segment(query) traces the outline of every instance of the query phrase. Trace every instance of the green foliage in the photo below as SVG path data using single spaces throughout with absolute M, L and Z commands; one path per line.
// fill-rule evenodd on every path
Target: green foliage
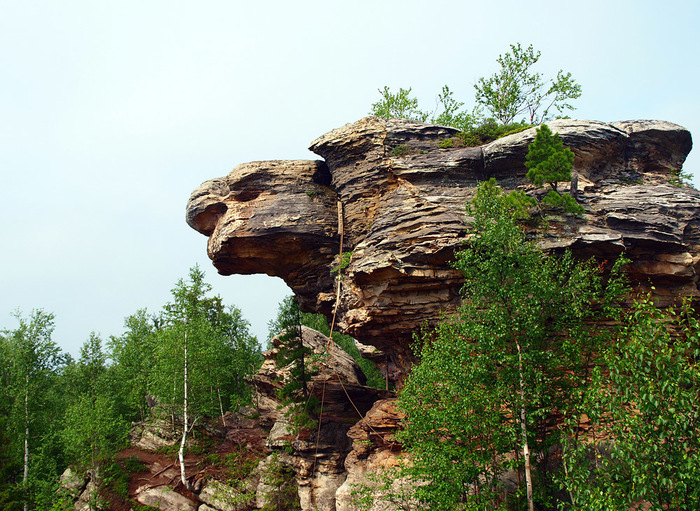
M 607 338 L 607 332 L 592 326 L 591 320 L 610 316 L 614 310 L 614 299 L 623 288 L 616 277 L 606 283 L 593 263 L 576 263 L 568 253 L 561 257 L 547 257 L 527 240 L 514 219 L 515 213 L 493 181 L 481 184 L 469 212 L 474 218 L 467 248 L 457 254 L 456 266 L 464 274 L 463 302 L 456 317 L 442 322 L 434 332 L 424 333 L 416 347 L 421 360 L 413 369 L 399 398 L 399 406 L 407 415 L 402 438 L 412 454 L 415 465 L 408 474 L 428 484 L 416 487 L 416 497 L 435 510 L 496 508 L 504 491 L 500 476 L 507 468 L 523 469 L 522 453 L 526 444 L 536 452 L 543 476 L 535 487 L 535 500 L 541 504 L 551 497 L 552 474 L 547 471 L 550 448 L 560 442 L 559 430 L 551 427 L 556 413 L 577 404 L 577 397 L 588 382 L 587 370 L 594 355 Z M 614 267 L 613 275 L 618 275 L 621 263 Z
M 107 460 L 101 468 L 100 472 L 101 480 L 101 487 L 108 488 L 121 498 L 126 499 L 129 495 L 128 491 L 131 474 L 145 471 L 146 467 L 137 458 L 133 457 L 123 460 L 117 460 L 113 458 Z
M 304 345 L 301 327 L 301 314 L 298 303 L 293 297 L 289 297 L 280 304 L 280 309 L 278 313 L 279 339 L 279 346 L 280 350 L 277 357 L 277 363 L 279 367 L 290 366 L 290 380 L 280 389 L 280 396 L 284 402 L 293 402 L 298 396 L 304 402 L 308 395 L 308 388 L 307 384 L 311 377 L 310 371 L 307 363 L 309 358 L 312 354 L 312 350 Z
M 418 100 L 410 96 L 412 88 L 404 89 L 400 87 L 398 93 L 392 93 L 387 85 L 383 89 L 378 89 L 381 96 L 381 100 L 372 105 L 370 115 L 385 118 L 402 118 L 423 121 L 427 120 L 427 114 L 418 110 Z
M 131 501 L 131 509 L 134 511 L 160 511 L 160 508 L 152 507 L 154 506 L 143 505 L 135 501 Z
M 311 361 L 314 355 L 311 349 L 304 345 L 300 309 L 297 301 L 291 295 L 280 304 L 276 320 L 269 325 L 271 333 L 273 328 L 277 329 L 279 350 L 276 360 L 278 367 L 289 367 L 289 377 L 283 384 L 278 393 L 283 405 L 288 406 L 288 412 L 293 430 L 298 433 L 300 429 L 313 427 L 314 423 L 311 415 L 316 412 L 318 401 L 315 397 L 309 393 L 308 384 L 314 371 Z
M 591 420 L 588 435 L 578 434 L 581 415 L 573 416 L 570 424 L 573 430 L 570 442 L 566 444 L 564 461 L 568 468 L 564 483 L 571 495 L 574 509 L 626 509 L 638 501 L 648 501 L 653 510 L 672 509 L 677 510 L 700 509 L 700 354 L 700 327 L 696 312 L 687 301 L 676 310 L 660 311 L 649 296 L 638 299 L 628 316 L 618 342 L 605 352 L 604 365 L 594 372 L 594 384 L 587 396 L 586 406 L 580 410 Z
M 67 407 L 62 437 L 66 451 L 75 466 L 83 468 L 96 467 L 113 455 L 124 443 L 130 426 L 116 413 L 112 397 L 105 395 L 92 396 L 85 394 L 80 394 L 75 401 Z
M 150 372 L 149 391 L 157 397 L 162 405 L 180 410 L 183 402 L 183 389 L 185 346 L 187 342 L 188 385 L 189 403 L 194 413 L 209 416 L 216 416 L 236 403 L 240 403 L 249 399 L 250 391 L 244 379 L 258 369 L 259 355 L 257 340 L 248 332 L 248 325 L 237 308 L 224 308 L 220 296 L 208 297 L 211 286 L 204 281 L 204 274 L 197 266 L 190 269 L 188 281 L 181 279 L 172 291 L 173 301 L 165 305 L 163 314 L 159 320 L 160 326 L 154 334 L 154 354 L 155 362 Z
M 523 122 L 516 122 L 505 124 L 498 124 L 494 118 L 487 118 L 477 123 L 469 129 L 463 130 L 458 136 L 464 146 L 477 146 L 485 144 L 506 136 L 522 131 L 532 126 Z
M 504 204 L 507 210 L 509 210 L 514 218 L 518 220 L 525 220 L 530 218 L 530 209 L 537 206 L 537 200 L 527 195 L 522 190 L 515 190 L 504 196 Z
M 367 378 L 366 385 L 375 388 L 385 388 L 385 380 L 378 368 L 373 362 L 362 357 L 352 337 L 334 332 L 333 335 L 333 341 L 337 344 L 347 353 L 351 356 L 361 369 Z M 302 325 L 306 326 L 320 332 L 326 336 L 330 336 L 330 327 L 327 320 L 324 315 L 320 314 L 306 313 L 300 313 L 299 319 Z M 282 318 L 288 314 L 292 306 L 293 297 L 289 296 L 279 305 L 278 313 L 278 317 L 268 323 L 268 340 L 278 333 L 284 330 L 283 322 Z
M 487 181 L 481 183 L 477 192 L 477 196 L 487 194 L 497 197 L 502 204 L 502 213 L 514 220 L 528 220 L 530 217 L 530 210 L 537 206 L 537 201 L 520 190 L 514 190 L 507 194 L 503 194 L 502 189 L 498 186 L 495 178 L 491 178 Z
M 333 269 L 332 267 L 331 273 L 339 273 L 343 270 L 348 267 L 352 259 L 353 254 L 352 250 L 348 252 L 342 252 L 340 259 L 337 265 Z
M 110 384 L 119 398 L 115 404 L 120 415 L 130 421 L 145 420 L 148 410 L 146 395 L 148 394 L 157 343 L 156 329 L 154 318 L 148 315 L 146 309 L 140 309 L 134 314 L 128 317 L 124 321 L 125 332 L 119 337 L 112 336 L 109 341 L 109 358 L 113 361 L 109 372 Z
M 534 141 L 530 144 L 525 164 L 528 169 L 527 178 L 538 187 L 545 183 L 549 183 L 552 189 L 556 192 L 558 182 L 571 180 L 571 171 L 573 167 L 574 154 L 568 147 L 564 147 L 559 135 L 552 132 L 545 123 L 537 131 Z
M 228 477 L 229 483 L 234 485 L 240 492 L 244 490 L 245 481 L 251 474 L 258 465 L 261 457 L 258 453 L 252 452 L 241 447 L 236 451 L 226 454 L 224 458 L 223 462 L 228 471 Z
M 261 475 L 261 481 L 270 488 L 266 495 L 265 503 L 260 511 L 292 511 L 301 510 L 297 487 L 295 482 L 293 469 L 281 463 L 277 455 L 273 454 Z
M 684 171 L 682 168 L 676 169 L 668 168 L 671 174 L 669 178 L 669 183 L 674 186 L 679 187 L 690 183 L 692 179 L 692 173 Z
M 404 156 L 411 153 L 411 149 L 406 145 L 402 144 L 396 146 L 392 149 L 391 154 L 393 156 L 399 157 Z
M 566 213 L 570 213 L 578 216 L 582 215 L 585 211 L 584 207 L 576 202 L 576 201 L 570 194 L 566 193 L 560 194 L 553 190 L 549 190 L 548 194 L 541 200 L 543 204 L 552 208 L 561 208 Z
M 465 104 L 454 99 L 452 92 L 446 84 L 442 89 L 437 98 L 438 106 L 436 110 L 429 119 L 431 123 L 441 125 L 453 127 L 463 132 L 471 132 L 478 126 L 482 119 L 482 115 L 478 109 L 474 109 L 470 112 L 462 109 Z
M 248 325 L 237 308 L 224 308 L 219 297 L 208 298 L 202 272 L 196 268 L 190 271 L 190 282 L 180 281 L 173 291 L 173 300 L 158 317 L 149 316 L 144 309 L 125 320 L 126 331 L 122 336 L 110 338 L 109 353 L 104 351 L 100 337 L 93 333 L 83 345 L 77 361 L 62 353 L 52 340 L 54 316 L 41 310 L 33 311 L 29 319 L 16 312 L 18 328 L 0 333 L 0 509 L 23 509 L 25 504 L 31 509 L 72 509 L 72 501 L 57 493 L 59 476 L 69 464 L 81 468 L 99 468 L 101 480 L 114 494 L 126 497 L 129 471 L 136 470 L 132 462 L 115 462 L 113 455 L 123 444 L 132 420 L 143 419 L 147 412 L 147 394 L 151 392 L 176 415 L 183 409 L 177 406 L 182 387 L 176 385 L 182 366 L 181 333 L 188 331 L 192 353 L 192 403 L 197 413 L 216 415 L 247 398 L 250 391 L 245 382 L 245 377 L 258 369 L 261 359 L 256 339 L 248 333 Z
M 556 79 L 544 80 L 540 73 L 534 73 L 530 70 L 539 60 L 540 52 L 535 50 L 531 45 L 524 49 L 518 44 L 510 46 L 511 50 L 497 59 L 501 69 L 489 78 L 480 78 L 475 86 L 477 105 L 485 108 L 502 124 L 510 124 L 520 115 L 527 114 L 530 124 L 540 124 L 550 118 L 549 112 L 553 107 L 560 115 L 566 110 L 574 110 L 568 101 L 580 97 L 582 88 L 573 79 L 570 73 L 558 72 Z
M 41 310 L 34 310 L 27 319 L 18 312 L 14 314 L 19 324 L 16 329 L 4 332 L 2 339 L 2 376 L 4 385 L 0 390 L 2 397 L 1 409 L 6 415 L 0 422 L 4 429 L 3 434 L 8 443 L 0 451 L 7 460 L 7 479 L 0 481 L 0 497 L 8 501 L 6 507 L 10 508 L 16 504 L 17 488 L 21 491 L 21 502 L 37 508 L 47 507 L 52 498 L 56 482 L 66 461 L 58 440 L 64 406 L 60 374 L 66 359 L 51 338 L 54 328 L 54 315 Z
M 448 139 L 443 139 L 439 141 L 439 144 L 438 144 L 441 149 L 446 149 L 454 147 L 454 139 L 452 138 L 446 138 Z
M 399 511 L 420 511 L 428 509 L 425 504 L 418 502 L 414 494 L 414 485 L 421 483 L 417 481 L 413 481 L 406 477 L 408 472 L 407 467 L 404 463 L 400 462 L 397 466 L 383 469 L 379 472 L 366 474 L 366 484 L 352 484 L 351 497 L 352 505 L 359 511 L 369 511 L 373 509 L 376 502 L 380 502 L 385 506 L 389 504 L 388 508 Z
M 117 396 L 111 386 L 112 380 L 108 377 L 107 355 L 103 352 L 101 338 L 92 332 L 89 339 L 83 344 L 79 361 L 68 366 L 65 373 L 70 392 L 66 395 L 67 400 L 61 438 L 72 465 L 84 469 L 97 468 L 107 460 L 123 445 L 129 430 L 129 424 L 121 417 L 116 406 Z

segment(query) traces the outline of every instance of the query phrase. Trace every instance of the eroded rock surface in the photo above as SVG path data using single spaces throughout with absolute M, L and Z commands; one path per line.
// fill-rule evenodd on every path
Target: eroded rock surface
M 208 252 L 219 273 L 264 273 L 281 277 L 301 299 L 304 310 L 330 314 L 335 301 L 335 279 L 342 228 L 344 253 L 351 254 L 348 266 L 342 270 L 342 285 L 338 311 L 338 327 L 359 341 L 382 350 L 402 372 L 409 364 L 411 335 L 420 324 L 434 322 L 457 306 L 462 278 L 449 264 L 463 239 L 468 221 L 464 208 L 479 182 L 495 177 L 506 190 L 519 189 L 533 196 L 543 196 L 547 189 L 533 187 L 525 177 L 524 158 L 536 132 L 533 128 L 479 147 L 440 148 L 440 141 L 453 136 L 457 130 L 403 120 L 366 118 L 330 132 L 311 143 L 310 149 L 325 161 L 286 161 L 246 163 L 235 168 L 228 176 L 208 181 L 193 193 L 187 207 L 187 223 L 209 237 Z M 610 259 L 624 251 L 633 262 L 630 273 L 637 286 L 646 287 L 653 282 L 661 299 L 667 303 L 678 295 L 699 296 L 697 275 L 700 239 L 700 193 L 690 187 L 671 185 L 693 144 L 688 130 L 665 121 L 628 121 L 609 124 L 591 121 L 559 120 L 548 124 L 574 152 L 575 193 L 586 211 L 582 218 L 548 212 L 548 230 L 534 229 L 532 234 L 544 248 L 555 250 L 569 248 L 579 255 Z
M 307 360 L 307 369 L 312 375 L 307 389 L 322 405 L 317 412 L 318 428 L 314 430 L 294 430 L 282 404 L 276 397 L 277 391 L 290 379 L 290 366 L 281 367 L 276 361 L 281 341 L 279 335 L 272 340 L 273 348 L 263 353 L 265 360 L 261 368 L 252 380 L 258 394 L 256 400 L 261 419 L 274 416 L 274 423 L 267 438 L 267 447 L 278 452 L 278 461 L 294 469 L 301 506 L 305 510 L 332 511 L 336 509 L 336 491 L 346 480 L 345 458 L 354 446 L 347 432 L 371 408 L 376 400 L 385 398 L 392 393 L 364 386 L 366 377 L 352 358 L 326 336 L 310 328 L 301 327 L 302 343 L 314 353 Z M 287 447 L 291 447 L 294 454 L 287 453 Z

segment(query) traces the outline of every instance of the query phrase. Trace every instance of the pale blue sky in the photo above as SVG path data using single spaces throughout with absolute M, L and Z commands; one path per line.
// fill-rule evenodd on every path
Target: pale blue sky
M 678 123 L 700 135 L 700 109 L 698 105 L 700 3 L 695 1 L 536 1 L 466 2 L 356 1 L 352 2 L 124 1 L 120 2 L 0 0 L 0 240 L 0 328 L 14 328 L 11 311 L 43 308 L 56 314 L 55 340 L 74 355 L 93 329 L 105 337 L 122 334 L 123 318 L 142 307 L 155 312 L 169 299 L 170 289 L 197 262 L 224 301 L 239 306 L 259 337 L 264 338 L 267 324 L 287 290 L 281 280 L 258 276 L 219 277 L 206 256 L 206 239 L 184 224 L 184 207 L 191 191 L 206 179 L 222 176 L 239 163 L 263 159 L 315 159 L 306 146 L 321 134 L 366 115 L 381 86 L 410 87 L 427 109 L 444 83 L 460 98 L 471 105 L 475 80 L 496 71 L 495 59 L 513 43 L 532 44 L 543 53 L 537 69 L 550 76 L 563 67 L 584 87 L 572 117 L 601 120 L 662 119 Z M 694 150 L 685 169 L 699 175 L 699 158 Z

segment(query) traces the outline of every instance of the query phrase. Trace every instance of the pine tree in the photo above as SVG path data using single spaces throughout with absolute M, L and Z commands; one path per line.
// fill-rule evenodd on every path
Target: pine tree
M 537 130 L 535 140 L 530 144 L 525 164 L 528 169 L 527 178 L 537 186 L 541 186 L 546 181 L 556 193 L 558 182 L 571 181 L 571 171 L 573 167 L 574 154 L 570 149 L 564 146 L 558 134 L 552 132 L 548 125 L 544 124 Z

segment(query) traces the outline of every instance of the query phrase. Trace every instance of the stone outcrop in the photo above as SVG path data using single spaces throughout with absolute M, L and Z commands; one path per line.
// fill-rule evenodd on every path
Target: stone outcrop
M 345 465 L 347 476 L 345 481 L 336 492 L 336 511 L 354 511 L 358 509 L 356 494 L 363 492 L 372 492 L 374 495 L 372 511 L 379 511 L 397 508 L 380 498 L 381 487 L 387 482 L 382 477 L 391 478 L 395 491 L 408 482 L 396 478 L 396 471 L 402 455 L 401 446 L 394 437 L 404 416 L 396 408 L 396 399 L 390 398 L 377 401 L 365 417 L 349 430 L 348 435 L 353 441 L 352 451 L 346 456 Z
M 518 189 L 540 198 L 547 190 L 532 186 L 525 176 L 524 157 L 536 131 L 532 128 L 476 148 L 441 142 L 455 135 L 455 129 L 403 120 L 366 118 L 330 132 L 312 142 L 310 149 L 324 161 L 283 161 L 246 163 L 235 168 L 228 176 L 205 182 L 192 195 L 187 206 L 187 222 L 209 238 L 208 253 L 219 273 L 264 273 L 282 277 L 300 299 L 304 310 L 330 314 L 335 303 L 335 269 L 339 268 L 340 230 L 347 267 L 342 269 L 342 285 L 338 310 L 338 329 L 385 353 L 401 372 L 409 366 L 411 335 L 420 324 L 434 322 L 458 305 L 462 276 L 449 265 L 465 234 L 469 219 L 464 210 L 478 183 L 493 177 L 507 190 Z M 643 288 L 654 282 L 660 299 L 667 304 L 678 295 L 698 296 L 698 267 L 700 239 L 700 193 L 690 187 L 671 185 L 693 144 L 688 130 L 664 121 L 633 121 L 610 123 L 561 119 L 548 124 L 574 152 L 575 193 L 586 211 L 582 218 L 546 210 L 548 230 L 533 229 L 532 235 L 547 250 L 571 249 L 576 255 L 612 259 L 623 251 L 633 261 L 629 270 L 634 283 Z
M 265 360 L 252 382 L 258 394 L 257 400 L 261 420 L 266 421 L 265 417 L 275 417 L 267 439 L 267 447 L 278 452 L 278 461 L 294 470 L 301 506 L 305 510 L 332 511 L 336 509 L 336 491 L 346 480 L 345 460 L 347 455 L 353 448 L 352 439 L 347 435 L 350 428 L 364 416 L 378 399 L 384 399 L 392 393 L 364 386 L 365 376 L 352 358 L 326 336 L 303 325 L 301 332 L 304 345 L 313 353 L 307 360 L 307 369 L 312 375 L 308 386 L 309 392 L 323 405 L 317 415 L 319 426 L 315 431 L 302 429 L 295 431 L 280 401 L 276 397 L 277 391 L 289 380 L 290 366 L 281 367 L 276 363 L 281 341 L 279 335 L 272 340 L 273 348 L 263 353 Z M 287 454 L 287 446 L 293 449 L 293 455 Z

